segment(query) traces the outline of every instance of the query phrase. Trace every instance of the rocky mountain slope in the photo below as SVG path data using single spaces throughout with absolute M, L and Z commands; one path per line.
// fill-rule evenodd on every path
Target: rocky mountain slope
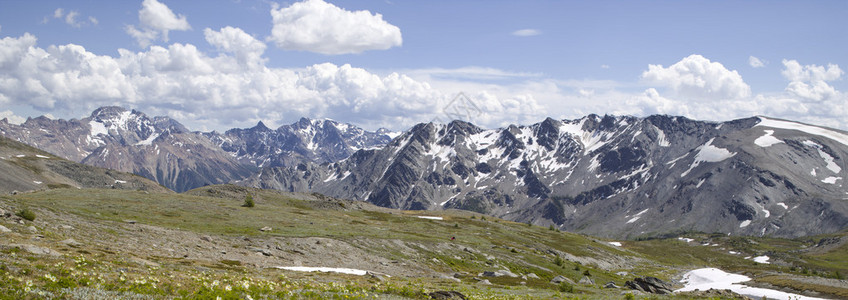
M 385 207 L 408 209 L 430 209 L 459 208 L 489 214 L 516 221 L 555 225 L 562 229 L 609 237 L 630 238 L 688 231 L 792 237 L 839 231 L 848 227 L 848 188 L 845 184 L 848 152 L 848 134 L 835 130 L 761 117 L 719 123 L 696 121 L 680 117 L 654 116 L 644 118 L 591 115 L 577 120 L 546 120 L 537 124 L 486 130 L 468 123 L 456 121 L 446 125 L 420 124 L 395 139 L 382 149 L 362 150 L 339 162 L 323 164 L 306 163 L 290 168 L 271 168 L 239 183 L 248 186 L 294 191 L 315 191 L 336 197 L 366 201 Z
M 5 194 L 57 188 L 106 188 L 151 191 L 162 193 L 168 192 L 167 189 L 147 179 L 131 174 L 86 165 L 66 160 L 51 154 L 16 141 L 0 136 L 0 194 Z
M 156 181 L 169 188 L 179 192 L 206 185 L 224 183 L 247 177 L 263 166 L 287 166 L 310 161 L 321 163 L 343 159 L 358 149 L 381 146 L 390 140 L 389 131 L 368 132 L 354 126 L 329 120 L 318 121 L 303 119 L 295 124 L 282 126 L 276 130 L 269 129 L 261 123 L 251 129 L 232 129 L 222 134 L 215 132 L 207 133 L 191 132 L 180 123 L 167 117 L 147 117 L 144 113 L 119 107 L 105 107 L 95 110 L 88 118 L 67 120 L 52 120 L 46 117 L 32 118 L 20 125 L 11 124 L 4 120 L 0 120 L 0 134 L 71 160 L 91 165 L 137 174 Z
M 373 132 L 366 131 L 353 125 L 340 123 L 332 120 L 311 120 L 303 117 L 296 123 L 281 126 L 275 130 L 268 128 L 264 123 L 260 122 L 254 127 L 246 129 L 231 129 L 223 133 L 212 132 L 203 134 L 224 150 L 240 161 L 258 167 L 294 166 L 303 162 L 335 162 L 346 158 L 359 149 L 379 148 L 388 143 L 395 134 L 384 129 Z

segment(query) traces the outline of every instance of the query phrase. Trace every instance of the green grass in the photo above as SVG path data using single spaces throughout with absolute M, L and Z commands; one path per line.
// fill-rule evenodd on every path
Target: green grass
M 90 263 L 88 269 L 72 268 L 68 257 L 46 259 L 10 250 L 0 251 L 0 294 L 26 299 L 39 289 L 56 297 L 67 295 L 63 290 L 93 287 L 118 293 L 153 295 L 180 295 L 189 298 L 212 296 L 233 297 L 276 297 L 293 293 L 302 297 L 332 298 L 341 295 L 362 297 L 366 294 L 395 295 L 411 298 L 425 298 L 423 292 L 437 290 L 459 290 L 474 299 L 496 298 L 623 298 L 619 291 L 598 288 L 609 280 L 621 286 L 635 275 L 620 277 L 614 273 L 620 271 L 669 280 L 691 268 L 712 267 L 759 276 L 765 282 L 787 287 L 806 288 L 841 296 L 844 290 L 789 281 L 778 274 L 803 274 L 802 270 L 816 270 L 822 274 L 848 274 L 848 250 L 845 245 L 830 251 L 802 253 L 798 250 L 814 245 L 814 241 L 742 237 L 689 233 L 699 243 L 685 243 L 674 238 L 624 242 L 621 248 L 591 237 L 508 221 L 464 211 L 425 212 L 389 210 L 365 205 L 365 209 L 356 209 L 354 203 L 333 199 L 230 186 L 212 186 L 180 194 L 97 189 L 58 189 L 0 198 L 2 202 L 13 207 L 27 207 L 37 213 L 72 214 L 81 218 L 108 224 L 133 220 L 139 223 L 189 231 L 207 235 L 261 237 L 325 237 L 347 242 L 371 254 L 393 260 L 416 262 L 420 267 L 448 274 L 464 273 L 460 283 L 438 279 L 393 278 L 387 283 L 372 282 L 365 278 L 336 275 L 286 274 L 295 278 L 279 279 L 279 272 L 252 269 L 235 260 L 199 261 L 158 257 L 148 258 L 162 265 L 162 270 L 152 270 L 125 262 L 118 253 L 99 248 L 63 249 Z M 540 279 L 488 278 L 494 285 L 482 287 L 473 278 L 483 271 L 493 271 L 504 267 L 519 275 L 535 273 Z M 599 266 L 561 259 L 558 263 L 556 253 L 565 253 L 585 259 L 609 260 L 618 259 L 630 262 L 617 269 L 605 270 Z M 589 272 L 598 286 L 593 287 L 576 285 L 569 289 L 548 282 L 558 274 L 577 281 Z M 234 292 L 210 286 L 216 279 L 220 283 L 237 283 L 241 276 L 260 283 L 257 290 L 244 289 Z M 787 262 L 794 267 L 753 263 L 743 257 L 764 254 Z M 97 271 L 103 278 L 89 278 L 75 272 Z M 421 214 L 442 216 L 444 221 L 416 218 Z M 673 295 L 655 297 L 659 299 L 684 299 L 688 296 Z M 248 194 L 254 202 L 254 207 L 242 207 Z M 44 238 L 60 240 L 60 236 L 46 233 Z M 328 285 L 327 280 L 345 282 L 338 286 Z M 211 273 L 197 273 L 198 268 L 209 269 Z M 266 226 L 274 229 L 266 232 L 258 230 Z M 701 246 L 702 241 L 720 246 Z M 370 243 L 384 247 L 365 247 Z M 402 241 L 402 247 L 390 241 Z M 33 281 L 27 292 L 27 280 Z M 150 283 L 159 280 L 155 288 Z M 107 231 L 103 234 L 121 234 Z

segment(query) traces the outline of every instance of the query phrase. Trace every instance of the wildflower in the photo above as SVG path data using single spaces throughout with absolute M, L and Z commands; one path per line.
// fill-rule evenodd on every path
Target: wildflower
M 233 288 L 229 285 L 226 285 L 224 288 L 225 291 L 231 291 L 232 289 Z
M 44 278 L 50 281 L 55 283 L 57 280 L 58 279 L 54 276 L 50 274 L 46 274 L 45 273 Z

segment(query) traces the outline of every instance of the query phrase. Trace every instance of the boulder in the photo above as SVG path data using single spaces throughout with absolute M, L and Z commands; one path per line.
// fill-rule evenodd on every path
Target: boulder
M 604 288 L 612 289 L 616 289 L 621 288 L 614 283 L 616 282 L 611 282 L 613 281 L 606 283 L 604 286 Z
M 578 282 L 578 284 L 585 285 L 595 285 L 595 283 L 593 279 L 587 276 L 583 276 Z
M 507 277 L 516 278 L 519 276 L 507 270 L 499 270 L 497 271 L 486 271 L 480 274 L 479 276 L 488 277 Z
M 49 248 L 28 244 L 11 244 L 7 246 L 14 248 L 18 248 L 23 250 L 32 254 L 41 255 L 60 256 L 61 254 Z
M 657 278 L 648 276 L 648 277 L 641 278 L 637 277 L 632 281 L 627 281 L 625 284 L 626 287 L 636 290 L 648 293 L 659 294 L 671 294 L 672 292 L 671 286 L 667 283 Z
M 260 231 L 264 232 L 271 231 L 272 229 L 272 228 L 268 226 L 265 226 L 261 228 Z
M 477 282 L 477 284 L 484 285 L 491 285 L 491 282 L 489 280 L 485 279 L 483 280 L 481 280 Z
M 528 273 L 527 275 L 526 273 L 526 278 L 533 279 L 540 279 L 540 277 L 534 273 Z
M 427 294 L 429 295 L 431 299 L 446 300 L 456 299 L 460 299 L 464 300 L 467 299 L 466 296 L 458 292 L 454 291 L 437 291 Z
M 8 233 L 12 231 L 6 227 L 2 225 L 0 225 L 0 233 Z
M 564 276 L 560 275 L 555 277 L 554 277 L 550 282 L 554 284 L 559 284 L 563 282 L 566 282 L 570 284 L 574 284 L 574 281 Z
M 70 238 L 59 242 L 61 244 L 76 248 L 81 246 L 83 245 L 72 238 Z

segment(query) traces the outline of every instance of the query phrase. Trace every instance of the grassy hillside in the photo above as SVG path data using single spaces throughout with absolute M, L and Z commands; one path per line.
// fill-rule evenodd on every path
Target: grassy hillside
M 472 299 L 602 298 L 621 299 L 632 290 L 602 287 L 610 281 L 620 286 L 637 276 L 652 276 L 675 282 L 683 272 L 700 267 L 717 267 L 755 277 L 759 283 L 815 291 L 841 297 L 848 296 L 833 278 L 847 274 L 845 235 L 812 238 L 804 241 L 691 234 L 685 236 L 696 240 L 690 243 L 673 238 L 622 242 L 620 248 L 600 239 L 502 220 L 463 211 L 421 212 L 390 210 L 363 203 L 328 198 L 320 195 L 294 194 L 225 185 L 206 187 L 180 194 L 106 189 L 57 189 L 0 198 L 0 209 L 13 213 L 25 208 L 36 213 L 34 222 L 11 216 L 0 217 L 0 224 L 12 231 L 0 235 L 0 299 L 57 297 L 84 298 L 99 296 L 106 298 L 246 298 L 364 298 L 427 299 L 430 291 L 458 291 Z M 338 267 L 368 270 L 370 275 L 360 276 L 332 273 L 308 273 L 276 269 L 280 266 Z M 587 275 L 595 284 L 555 285 L 549 281 L 560 274 L 576 282 Z M 666 296 L 636 296 L 661 299 L 703 297 L 718 295 L 685 294 Z M 759 264 L 744 257 L 770 255 L 772 264 Z M 509 271 L 516 276 L 485 277 L 485 271 Z M 255 207 L 243 206 L 248 195 L 254 200 Z M 423 215 L 442 218 L 438 220 L 418 218 Z

